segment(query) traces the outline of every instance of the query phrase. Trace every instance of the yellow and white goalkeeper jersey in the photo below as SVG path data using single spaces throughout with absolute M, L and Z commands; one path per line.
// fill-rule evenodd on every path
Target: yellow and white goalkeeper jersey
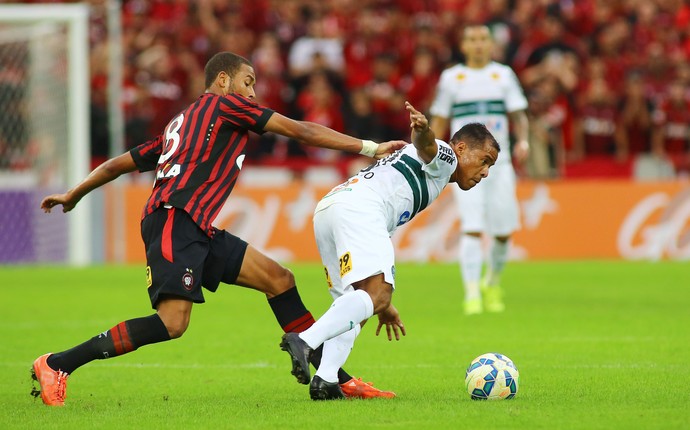
M 430 115 L 448 118 L 450 122 L 450 136 L 463 126 L 469 123 L 478 122 L 484 124 L 497 140 L 501 149 L 497 164 L 510 163 L 509 123 L 507 113 L 525 109 L 528 104 L 516 75 L 510 67 L 496 62 L 492 62 L 481 69 L 473 69 L 460 64 L 445 70 L 440 78 L 435 99 L 430 108 Z
M 362 206 L 370 205 L 373 210 L 383 210 L 386 218 L 388 231 L 391 236 L 396 228 L 410 220 L 435 200 L 449 181 L 456 168 L 458 161 L 453 149 L 445 142 L 437 139 L 438 151 L 435 157 L 429 164 L 425 164 L 418 154 L 414 145 L 410 144 L 364 169 L 344 183 L 333 188 L 317 205 L 315 212 L 319 212 L 335 203 L 340 202 Z

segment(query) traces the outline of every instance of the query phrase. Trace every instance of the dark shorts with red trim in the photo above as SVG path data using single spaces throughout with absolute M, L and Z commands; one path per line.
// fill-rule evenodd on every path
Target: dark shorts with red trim
M 155 310 L 160 299 L 166 296 L 173 296 L 197 303 L 205 302 L 202 287 L 212 292 L 216 291 L 220 283 L 233 284 L 237 280 L 248 243 L 223 230 L 214 229 L 215 234 L 210 238 L 183 209 L 161 207 L 143 219 L 141 225 L 141 234 L 145 245 L 147 262 L 146 275 L 149 294 L 152 306 Z

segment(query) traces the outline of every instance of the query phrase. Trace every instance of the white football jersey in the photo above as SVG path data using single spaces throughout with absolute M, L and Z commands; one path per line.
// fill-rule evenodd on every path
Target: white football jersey
M 349 204 L 378 206 L 385 212 L 388 229 L 388 233 L 392 235 L 396 228 L 410 220 L 435 200 L 449 181 L 456 168 L 458 161 L 454 151 L 446 142 L 437 139 L 438 151 L 434 159 L 428 165 L 420 158 L 414 145 L 410 144 L 364 169 L 344 183 L 333 188 L 316 206 L 316 213 L 337 202 L 348 202 Z
M 448 118 L 450 122 L 450 132 L 451 136 L 463 126 L 469 123 L 478 122 L 484 124 L 497 140 L 502 150 L 496 164 L 510 163 L 509 125 L 507 113 L 525 109 L 528 104 L 516 75 L 509 66 L 492 62 L 481 69 L 473 69 L 460 64 L 445 70 L 440 78 L 435 99 L 430 108 L 430 115 Z

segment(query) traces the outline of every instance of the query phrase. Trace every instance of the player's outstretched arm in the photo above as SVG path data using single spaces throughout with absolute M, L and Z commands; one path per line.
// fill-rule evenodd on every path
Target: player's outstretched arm
M 389 141 L 378 144 L 371 141 L 358 139 L 333 130 L 318 124 L 306 121 L 299 121 L 293 120 L 278 113 L 274 113 L 265 125 L 264 130 L 298 140 L 307 145 L 339 150 L 354 153 L 359 153 L 377 159 L 383 158 L 404 147 L 407 143 L 403 141 Z
M 419 155 L 425 163 L 431 162 L 437 154 L 438 149 L 434 133 L 430 128 L 428 121 L 425 115 L 415 109 L 410 103 L 406 101 L 405 104 L 406 109 L 410 112 L 410 126 L 412 130 L 411 135 L 411 139 L 413 144 L 416 148 Z
M 93 190 L 115 179 L 124 173 L 128 173 L 137 169 L 131 154 L 128 152 L 117 157 L 108 160 L 92 171 L 86 178 L 73 188 L 62 194 L 56 194 L 50 195 L 44 198 L 41 203 L 41 208 L 47 213 L 51 212 L 52 208 L 57 205 L 62 205 L 63 212 L 67 212 L 73 209 L 80 200 L 87 194 Z

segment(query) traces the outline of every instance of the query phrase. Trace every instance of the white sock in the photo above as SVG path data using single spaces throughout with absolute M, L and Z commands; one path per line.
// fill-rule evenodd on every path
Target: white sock
M 500 284 L 500 277 L 508 258 L 509 245 L 509 241 L 500 241 L 494 239 L 490 254 L 489 271 L 487 278 L 487 286 L 496 286 Z
M 324 342 L 321 362 L 316 374 L 325 381 L 330 382 L 338 382 L 338 371 L 345 363 L 354 345 L 355 340 L 361 331 L 361 327 L 358 323 L 354 328 L 331 339 Z
M 469 235 L 462 235 L 460 241 L 460 249 L 459 253 L 460 263 L 465 292 L 465 300 L 470 300 L 480 297 L 480 291 L 479 286 L 483 261 L 482 244 L 481 238 Z
M 347 293 L 336 299 L 326 313 L 322 316 L 309 328 L 298 335 L 310 346 L 313 350 L 326 341 L 352 329 L 363 321 L 373 316 L 374 305 L 368 293 L 362 290 L 356 290 L 353 292 Z

